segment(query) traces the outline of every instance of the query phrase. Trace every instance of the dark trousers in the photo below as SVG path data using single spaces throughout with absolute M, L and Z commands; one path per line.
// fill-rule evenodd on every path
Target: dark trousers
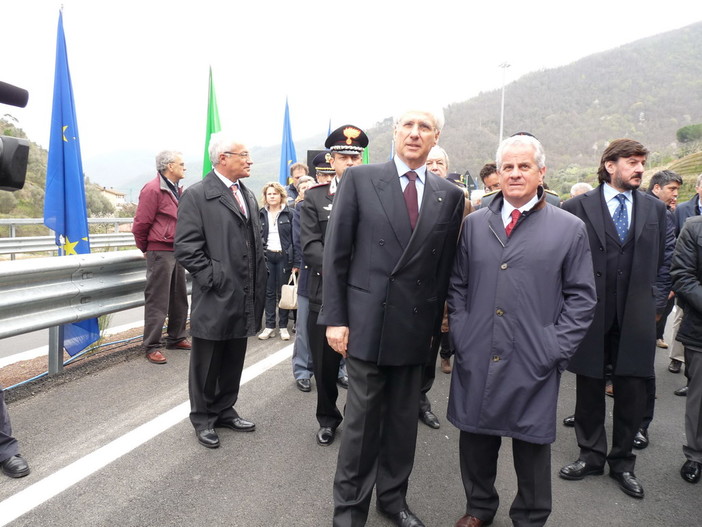
M 606 403 L 604 394 L 605 380 L 577 375 L 576 384 L 575 430 L 580 452 L 580 459 L 593 466 L 602 467 L 607 460 L 611 471 L 616 472 L 634 471 L 636 457 L 632 451 L 634 437 L 642 422 L 646 406 L 646 378 L 634 377 L 612 376 L 614 396 L 612 447 L 607 455 L 607 436 L 605 428 Z
M 144 328 L 143 345 L 148 353 L 163 346 L 161 340 L 165 320 L 168 316 L 166 345 L 170 346 L 186 339 L 186 326 L 188 311 L 188 304 L 185 273 L 183 267 L 177 263 L 173 251 L 147 251 L 146 255 L 147 269 L 146 275 L 144 317 Z
M 687 444 L 683 446 L 683 452 L 687 460 L 695 461 L 702 464 L 702 352 L 694 351 L 686 347 L 684 352 L 685 354 L 685 374 L 688 379 L 688 393 L 686 398 L 685 421 L 685 427 Z
M 514 526 L 543 526 L 552 511 L 551 476 L 551 449 L 549 444 L 536 444 L 512 438 L 512 445 L 514 464 L 518 482 L 518 490 L 509 512 Z M 496 477 L 497 463 L 502 437 L 478 434 L 461 431 L 459 445 L 461 474 L 467 501 L 466 512 L 482 520 L 489 521 L 495 516 L 499 503 L 499 496 L 494 485 Z
M 19 450 L 17 440 L 12 435 L 12 430 L 8 410 L 4 398 L 4 391 L 0 387 L 0 462 L 4 461 L 18 454 Z
M 640 428 L 647 430 L 652 421 L 654 415 L 656 395 L 656 378 L 654 376 L 646 379 L 646 402 L 643 419 Z
M 421 379 L 422 365 L 402 366 L 383 366 L 349 357 L 346 362 L 349 382 L 345 415 L 345 427 L 342 435 L 333 492 L 335 503 L 333 525 L 337 527 L 365 526 L 374 485 L 376 489 L 378 507 L 389 513 L 396 513 L 407 507 L 405 498 L 414 460 L 417 432 L 417 409 Z
M 336 404 L 338 396 L 338 388 L 336 383 L 342 356 L 334 351 L 329 345 L 326 338 L 326 326 L 317 325 L 319 313 L 311 308 L 308 315 L 308 341 L 312 357 L 313 369 L 317 387 L 317 403 L 316 416 L 320 427 L 338 427 L 343 418 Z
M 278 252 L 266 251 L 266 255 L 268 270 L 268 277 L 266 285 L 265 310 L 266 327 L 272 329 L 276 328 L 276 310 L 278 314 L 278 327 L 283 328 L 287 328 L 289 314 L 289 310 L 278 308 L 282 286 L 287 283 L 290 276 L 290 269 L 287 269 L 287 255 L 283 252 Z
M 197 431 L 216 427 L 215 423 L 221 418 L 228 418 L 239 417 L 233 406 L 237 402 L 247 343 L 247 338 L 240 338 L 221 341 L 215 341 L 193 337 L 189 375 L 189 391 L 191 407 L 190 420 Z
M 439 353 L 442 359 L 449 359 L 455 352 L 451 343 L 448 330 L 447 332 L 441 332 L 440 344 L 440 348 Z
M 432 340 L 430 352 L 430 360 L 424 367 L 423 366 L 419 405 L 419 415 L 421 415 L 427 411 L 431 411 L 431 404 L 428 398 L 427 394 L 433 385 L 435 379 L 436 369 L 436 362 L 442 340 L 436 335 Z

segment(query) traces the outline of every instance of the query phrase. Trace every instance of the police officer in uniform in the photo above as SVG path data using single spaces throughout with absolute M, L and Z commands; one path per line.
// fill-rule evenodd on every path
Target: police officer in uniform
M 301 225 L 300 239 L 305 264 L 309 269 L 308 284 L 309 305 L 308 332 L 310 349 L 312 354 L 314 373 L 317 383 L 317 406 L 316 415 L 320 427 L 315 438 L 320 446 L 328 446 L 334 441 L 337 428 L 342 420 L 342 416 L 336 405 L 338 394 L 337 379 L 342 356 L 334 351 L 329 345 L 326 338 L 326 327 L 316 324 L 322 303 L 322 264 L 325 235 L 337 187 L 345 171 L 349 167 L 362 164 L 363 149 L 368 145 L 368 137 L 361 129 L 353 125 L 344 125 L 333 131 L 326 140 L 325 146 L 330 152 L 328 161 L 335 174 L 330 183 L 317 185 L 307 190 L 302 206 L 300 219 Z

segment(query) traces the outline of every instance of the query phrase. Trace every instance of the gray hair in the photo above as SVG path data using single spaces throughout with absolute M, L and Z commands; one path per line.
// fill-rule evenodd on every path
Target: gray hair
M 440 155 L 444 158 L 446 164 L 446 168 L 448 171 L 449 165 L 449 157 L 447 153 L 443 148 L 438 145 L 435 145 L 430 151 L 427 159 Z
M 570 193 L 572 197 L 588 192 L 594 188 L 589 183 L 583 182 L 579 182 L 574 184 L 571 188 Z
M 501 171 L 502 158 L 506 149 L 516 145 L 526 145 L 531 146 L 534 150 L 534 159 L 539 169 L 543 169 L 546 166 L 545 161 L 545 153 L 542 145 L 535 137 L 528 135 L 514 135 L 503 140 L 499 146 L 496 155 L 496 166 L 498 171 Z
M 221 131 L 212 134 L 210 137 L 210 141 L 208 151 L 210 161 L 214 167 L 219 164 L 219 155 L 228 151 L 233 144 L 242 144 L 234 136 L 227 132 Z
M 440 131 L 442 130 L 445 123 L 444 113 L 442 108 L 424 109 L 409 108 L 401 113 L 395 115 L 393 119 L 393 124 L 395 128 L 402 118 L 409 113 L 416 112 L 424 113 L 430 115 L 434 123 L 436 129 Z
M 159 152 L 156 156 L 156 167 L 158 172 L 162 173 L 168 168 L 168 164 L 176 162 L 178 157 L 182 157 L 182 153 L 177 151 L 167 150 Z
M 695 183 L 696 188 L 702 186 L 702 174 L 700 174 L 697 178 L 696 181 L 696 185 Z

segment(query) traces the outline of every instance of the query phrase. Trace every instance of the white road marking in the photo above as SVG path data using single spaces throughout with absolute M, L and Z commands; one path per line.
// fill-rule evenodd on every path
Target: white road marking
M 13 495 L 0 503 L 0 527 L 4 526 L 94 473 L 180 422 L 189 416 L 190 402 L 186 401 L 168 411 L 116 439 L 111 442 Z M 243 370 L 241 381 L 241 386 L 292 356 L 293 345 L 291 344 Z

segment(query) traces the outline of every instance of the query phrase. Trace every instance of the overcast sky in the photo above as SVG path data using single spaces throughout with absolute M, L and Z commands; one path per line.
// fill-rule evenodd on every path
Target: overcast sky
M 549 1 L 382 0 L 349 2 L 304 0 L 282 2 L 122 0 L 114 3 L 96 0 L 64 0 L 64 24 L 83 158 L 134 148 L 156 151 L 172 147 L 194 157 L 202 154 L 207 101 L 208 68 L 212 66 L 222 126 L 236 133 L 249 147 L 280 143 L 285 100 L 289 98 L 292 133 L 295 140 L 326 132 L 331 118 L 332 129 L 348 122 L 365 128 L 414 104 L 444 106 L 502 86 L 504 70 L 507 84 L 527 73 L 568 64 L 579 58 L 700 21 L 699 10 L 687 0 L 624 2 L 609 0 L 588 0 L 583 2 Z M 0 80 L 29 90 L 28 108 L 22 109 L 0 104 L 0 115 L 11 114 L 32 140 L 48 147 L 59 2 L 46 0 L 0 0 Z

